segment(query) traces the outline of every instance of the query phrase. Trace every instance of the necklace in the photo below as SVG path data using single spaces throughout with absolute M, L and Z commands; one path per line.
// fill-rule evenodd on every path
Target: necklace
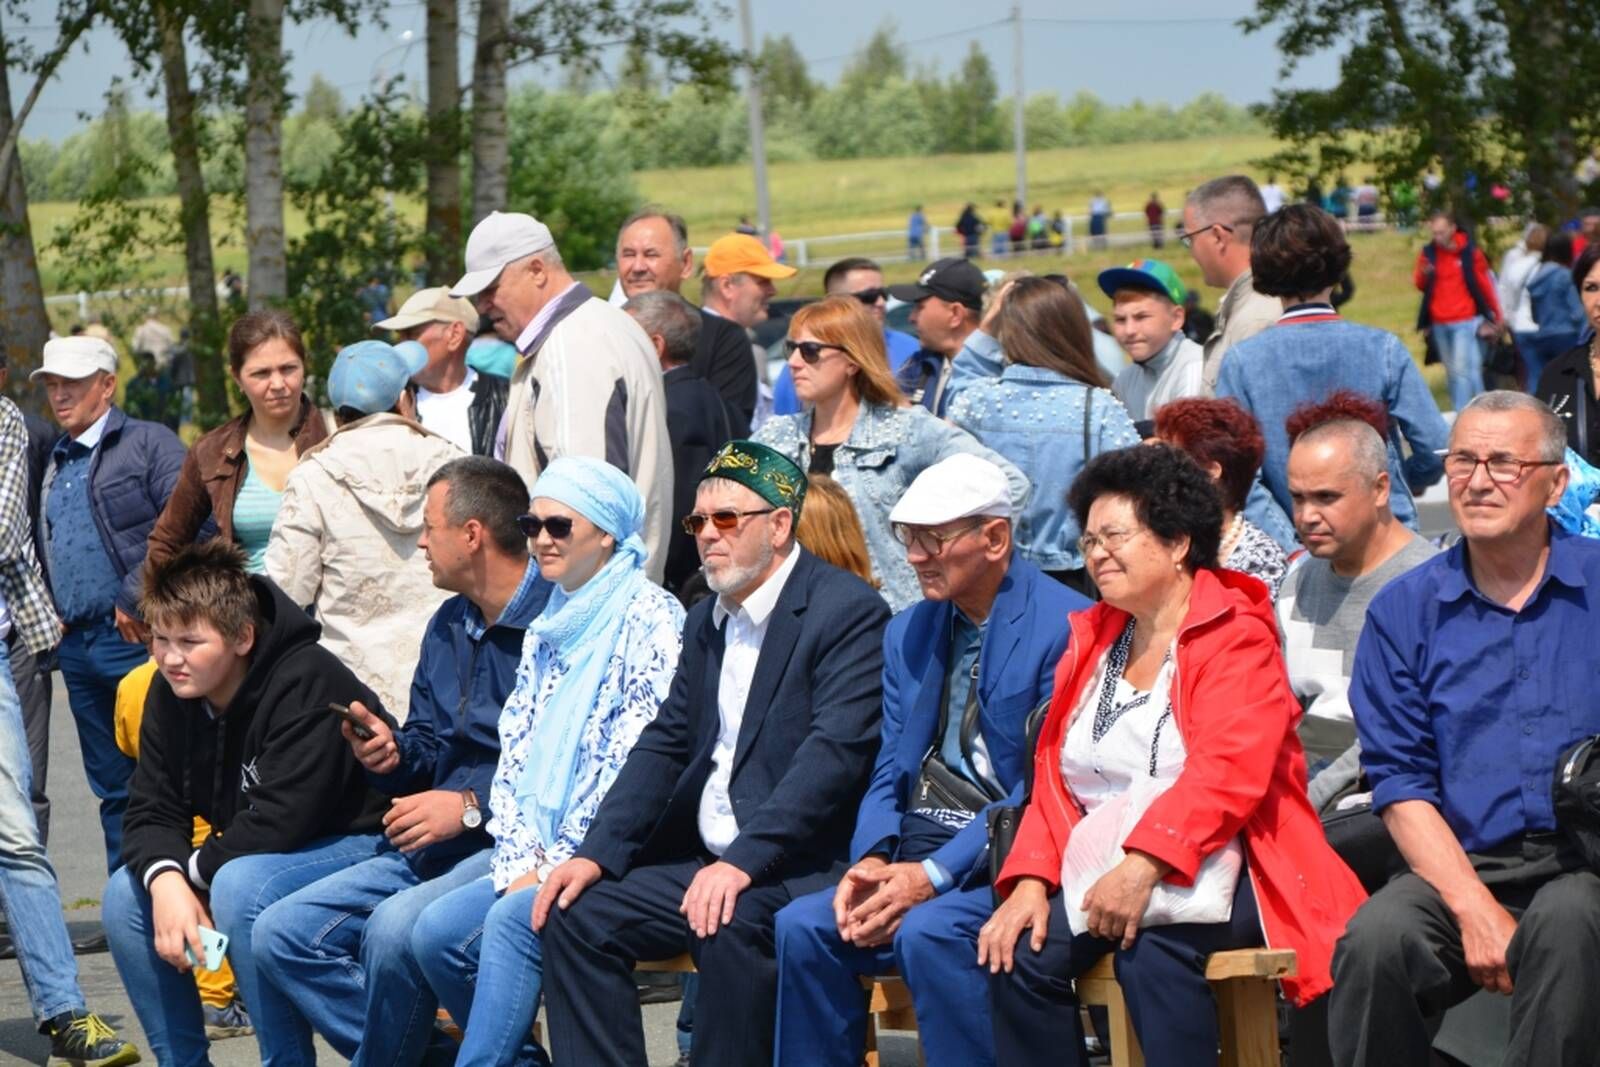
M 1218 555 L 1219 561 L 1225 565 L 1227 560 L 1242 534 L 1244 518 L 1242 511 L 1236 513 L 1220 544 Z

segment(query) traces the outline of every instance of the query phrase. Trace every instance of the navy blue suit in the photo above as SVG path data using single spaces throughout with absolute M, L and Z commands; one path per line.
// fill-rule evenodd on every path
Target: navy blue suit
M 883 599 L 865 583 L 796 547 L 800 555 L 768 618 L 735 749 L 728 792 L 739 832 L 720 858 L 750 875 L 753 883 L 739 895 L 733 921 L 705 940 L 695 937 L 677 908 L 697 871 L 714 860 L 700 839 L 698 813 L 720 728 L 718 701 L 725 628 L 713 625 L 713 598 L 700 602 L 688 614 L 678 672 L 655 720 L 642 732 L 576 854 L 596 862 L 606 875 L 566 910 L 552 909 L 542 939 L 552 1050 L 559 1063 L 636 1067 L 647 1059 L 632 970 L 634 962 L 691 953 L 700 973 L 694 1045 L 696 1064 L 770 1063 L 777 974 L 772 916 L 791 899 L 837 881 L 844 868 L 852 826 L 878 744 L 883 633 L 890 615 Z
M 956 887 L 907 911 L 890 945 L 863 949 L 843 942 L 833 919 L 833 887 L 797 900 L 778 915 L 779 1011 L 776 1065 L 854 1065 L 865 1040 L 865 1012 L 858 977 L 899 971 L 911 990 L 928 1064 L 979 1065 L 994 1063 L 985 976 L 976 963 L 977 930 L 993 911 L 986 864 L 986 818 L 981 813 L 928 855 L 955 879 Z M 925 757 L 935 745 L 948 662 L 954 605 L 925 600 L 896 615 L 885 635 L 882 746 L 852 841 L 852 860 L 876 853 L 900 862 L 925 858 L 902 839 L 902 828 Z M 1027 715 L 1052 692 L 1054 672 L 1068 639 L 1067 614 L 1090 606 L 1086 599 L 1046 576 L 1019 555 L 1014 554 L 988 618 L 978 659 L 979 726 L 994 773 L 1012 803 L 1020 802 L 1024 770 L 1032 754 L 1025 750 Z

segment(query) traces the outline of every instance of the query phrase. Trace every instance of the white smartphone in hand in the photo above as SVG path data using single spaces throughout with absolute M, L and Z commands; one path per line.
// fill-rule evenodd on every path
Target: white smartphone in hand
M 204 926 L 198 926 L 200 942 L 205 956 L 203 963 L 195 960 L 191 947 L 185 946 L 185 957 L 192 968 L 215 972 L 220 968 L 224 960 L 229 940 L 227 936 Z

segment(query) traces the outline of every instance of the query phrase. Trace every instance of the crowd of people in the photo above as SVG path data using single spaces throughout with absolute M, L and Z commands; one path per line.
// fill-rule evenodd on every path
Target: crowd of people
M 526 214 L 494 212 L 472 229 L 456 284 L 419 291 L 340 350 L 316 406 L 297 325 L 277 311 L 241 313 L 229 330 L 229 368 L 248 408 L 186 449 L 169 429 L 116 407 L 117 354 L 92 335 L 51 339 L 34 374 L 59 427 L 37 448 L 17 406 L 0 398 L 0 589 L 11 656 L 0 663 L 0 892 L 37 1024 L 67 1062 L 122 1067 L 140 1054 L 84 1003 L 46 849 L 45 757 L 31 743 L 54 649 L 97 803 L 108 867 L 103 919 L 115 965 L 158 1063 L 205 1065 L 211 1040 L 253 1032 L 265 1064 L 314 1064 L 314 1034 L 357 1064 L 645 1064 L 636 963 L 691 957 L 678 1028 L 683 1064 L 858 1064 L 867 1028 L 861 978 L 899 973 L 910 991 L 926 1061 L 939 1066 L 1085 1061 L 1074 978 L 1109 955 L 1148 1063 L 1216 1064 L 1221 1034 L 1204 960 L 1228 948 L 1292 949 L 1290 1053 L 1301 1063 L 1418 1064 L 1476 989 L 1510 996 L 1504 1063 L 1578 1066 L 1599 1046 L 1600 878 L 1582 805 L 1564 802 L 1556 768 L 1600 728 L 1590 636 L 1600 621 L 1600 544 L 1551 517 L 1594 449 L 1600 240 L 1571 263 L 1574 350 L 1548 364 L 1535 391 L 1484 390 L 1469 361 L 1500 309 L 1480 251 L 1441 216 L 1417 267 L 1426 323 L 1450 370 L 1456 418 L 1447 423 L 1398 337 L 1344 320 L 1331 300 L 1353 257 L 1338 220 L 1308 203 L 1269 207 L 1250 179 L 1227 175 L 1188 194 L 1180 239 L 1222 299 L 1200 342 L 1184 335 L 1188 292 L 1169 264 L 1147 257 L 1097 276 L 1127 367 L 1107 374 L 1081 292 L 1063 275 L 986 277 L 963 256 L 941 259 L 895 287 L 870 260 L 843 261 L 787 326 L 784 391 L 767 388 L 751 333 L 789 269 L 753 234 L 719 237 L 697 266 L 682 218 L 652 206 L 627 219 L 618 235 L 619 293 L 599 299 L 568 272 L 548 228 Z M 1419 536 L 1415 495 L 1444 478 L 1459 539 L 1442 546 Z M 508 377 L 469 357 L 483 321 L 516 352 Z M 888 296 L 913 303 L 914 338 L 885 327 Z

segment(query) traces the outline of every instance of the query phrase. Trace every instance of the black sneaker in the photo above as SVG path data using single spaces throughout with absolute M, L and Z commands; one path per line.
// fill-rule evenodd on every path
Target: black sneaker
M 61 1014 L 46 1022 L 42 1032 L 51 1039 L 51 1051 L 48 1064 L 70 1067 L 122 1067 L 139 1062 L 141 1057 L 134 1045 L 119 1038 L 114 1029 L 96 1014 L 80 1011 Z

